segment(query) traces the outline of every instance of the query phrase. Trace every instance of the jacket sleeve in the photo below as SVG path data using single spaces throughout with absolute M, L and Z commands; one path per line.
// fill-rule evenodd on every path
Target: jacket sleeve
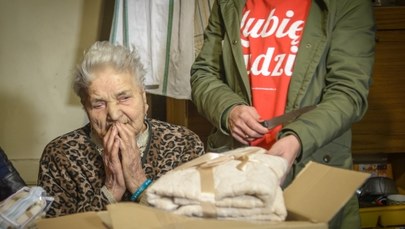
M 319 77 L 324 81 L 317 109 L 303 115 L 298 119 L 288 125 L 281 131 L 281 135 L 291 131 L 298 135 L 302 144 L 302 157 L 307 158 L 318 149 L 324 146 L 349 130 L 352 124 L 360 120 L 366 112 L 368 105 L 367 99 L 371 78 L 374 59 L 375 35 L 375 26 L 372 7 L 370 1 L 358 0 L 351 0 L 347 1 L 336 1 L 336 13 L 328 19 L 328 25 L 327 33 L 330 38 L 328 46 L 324 53 L 325 57 L 325 75 L 315 75 L 311 80 L 316 81 Z M 309 88 L 306 90 L 319 90 L 316 88 Z M 345 142 L 344 145 L 350 146 L 350 143 Z
M 214 2 L 213 6 L 208 24 L 204 34 L 204 44 L 191 69 L 191 76 L 192 98 L 193 102 L 196 106 L 199 112 L 203 115 L 216 127 L 226 134 L 226 131 L 221 124 L 221 119 L 224 120 L 223 116 L 230 107 L 236 104 L 247 104 L 247 101 L 237 94 L 229 87 L 225 74 L 225 70 L 223 64 L 223 42 L 229 42 L 224 40 L 225 32 L 224 26 L 220 9 L 218 2 Z

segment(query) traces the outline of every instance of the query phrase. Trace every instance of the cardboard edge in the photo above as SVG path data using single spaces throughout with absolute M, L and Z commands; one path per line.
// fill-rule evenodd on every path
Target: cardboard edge
M 92 229 L 98 229 L 107 228 L 106 226 L 94 210 L 89 212 L 85 212 L 76 214 L 67 215 L 53 218 L 46 218 L 40 219 L 35 222 L 35 226 L 39 229 L 52 229 L 56 228 L 55 225 L 59 229 L 81 228 Z

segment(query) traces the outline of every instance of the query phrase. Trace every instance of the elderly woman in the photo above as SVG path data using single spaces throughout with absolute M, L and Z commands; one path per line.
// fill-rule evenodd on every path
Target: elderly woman
M 75 74 L 74 90 L 80 98 L 90 123 L 80 128 L 56 138 L 45 147 L 40 162 L 38 185 L 43 187 L 49 195 L 55 197 L 52 205 L 48 211 L 47 216 L 59 216 L 78 212 L 104 210 L 107 204 L 122 201 L 144 202 L 142 193 L 152 181 L 157 179 L 168 171 L 183 163 L 193 159 L 203 154 L 204 150 L 203 144 L 197 135 L 188 129 L 146 117 L 148 106 L 146 102 L 146 96 L 143 86 L 143 68 L 135 51 L 131 51 L 124 47 L 106 42 L 96 42 L 85 55 L 82 63 Z

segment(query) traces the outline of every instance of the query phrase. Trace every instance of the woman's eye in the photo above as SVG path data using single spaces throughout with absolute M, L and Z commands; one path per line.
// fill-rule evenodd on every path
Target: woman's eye
M 98 109 L 103 107 L 104 105 L 104 103 L 102 102 L 96 102 L 98 103 L 93 103 L 92 106 L 93 109 Z
M 129 98 L 130 100 L 130 96 L 123 96 L 118 99 L 121 101 L 127 101 Z

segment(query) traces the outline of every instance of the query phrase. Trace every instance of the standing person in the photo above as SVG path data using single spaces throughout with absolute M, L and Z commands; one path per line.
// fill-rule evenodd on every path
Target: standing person
M 54 139 L 45 147 L 40 162 L 38 185 L 43 187 L 48 194 L 55 199 L 47 213 L 48 217 L 65 215 L 79 212 L 105 210 L 107 204 L 122 201 L 132 201 L 145 203 L 145 190 L 152 181 L 157 179 L 168 171 L 203 154 L 204 150 L 203 144 L 197 135 L 186 128 L 146 117 L 148 106 L 143 85 L 144 72 L 137 53 L 119 45 L 114 45 L 107 42 L 97 42 L 89 48 L 75 74 L 74 89 L 80 99 L 89 120 L 86 125 Z
M 281 156 L 289 161 L 290 171 L 286 177 L 283 186 L 287 186 L 306 164 L 310 160 L 329 165 L 348 169 L 352 168 L 351 143 L 351 125 L 362 118 L 367 109 L 367 99 L 374 59 L 375 27 L 373 16 L 372 2 L 368 0 L 307 0 L 301 1 L 287 0 L 218 0 L 214 3 L 205 33 L 204 44 L 192 67 L 191 73 L 192 99 L 197 108 L 214 126 L 214 131 L 208 138 L 208 151 L 223 151 L 249 144 L 267 148 L 269 154 Z M 360 228 L 357 200 L 355 195 L 329 224 L 333 228 Z M 302 115 L 291 123 L 268 130 L 261 125 L 260 121 L 309 105 L 317 105 L 316 108 Z

